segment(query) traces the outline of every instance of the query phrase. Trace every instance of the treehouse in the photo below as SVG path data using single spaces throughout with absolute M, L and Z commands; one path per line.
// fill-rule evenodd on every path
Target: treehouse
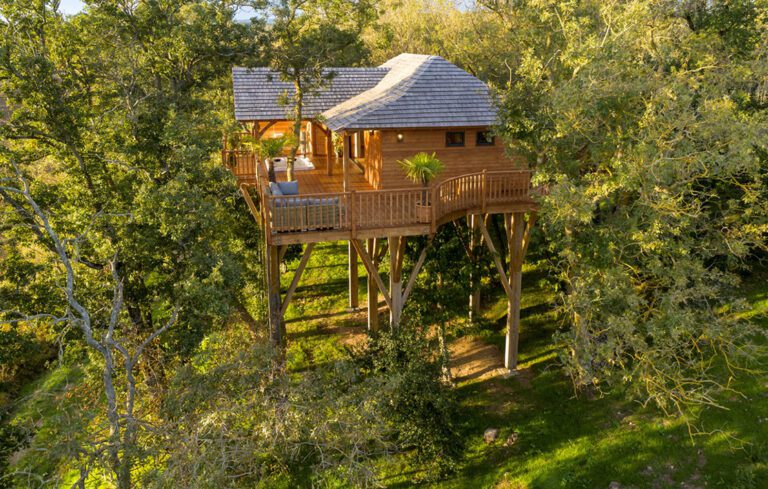
M 379 293 L 389 310 L 390 326 L 397 326 L 403 308 L 426 257 L 427 244 L 407 275 L 402 268 L 407 237 L 433 236 L 439 226 L 466 216 L 478 244 L 483 241 L 491 252 L 508 300 L 508 325 L 505 364 L 510 369 L 516 368 L 522 262 L 537 207 L 531 197 L 530 172 L 522 158 L 509 155 L 490 129 L 497 123 L 497 112 L 486 84 L 438 56 L 402 54 L 375 68 L 332 68 L 325 71 L 328 79 L 323 88 L 304 97 L 297 156 L 293 162 L 294 181 L 287 182 L 288 152 L 265 160 L 255 148 L 257 142 L 294 133 L 293 108 L 282 102 L 293 97 L 294 86 L 281 80 L 278 74 L 264 68 L 233 68 L 235 116 L 245 131 L 225 137 L 222 158 L 236 177 L 249 208 L 264 232 L 268 273 L 270 321 L 273 341 L 281 344 L 285 338 L 283 317 L 316 242 L 348 240 L 350 308 L 358 308 L 358 263 L 361 259 L 367 273 L 369 329 L 379 328 Z M 399 162 L 420 153 L 433 154 L 444 164 L 439 176 L 428 184 L 408 180 Z M 280 293 L 280 260 L 289 244 L 304 244 L 304 253 L 286 294 Z M 494 214 L 504 214 L 509 254 L 507 270 L 486 227 L 487 217 Z M 383 281 L 378 265 L 389 257 L 388 285 Z M 270 182 L 268 165 L 272 166 L 275 182 Z

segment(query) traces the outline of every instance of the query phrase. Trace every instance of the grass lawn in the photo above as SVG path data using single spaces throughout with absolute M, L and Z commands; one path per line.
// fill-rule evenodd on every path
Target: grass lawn
M 551 310 L 553 294 L 539 285 L 541 279 L 535 267 L 527 267 L 524 273 L 520 373 L 513 377 L 489 376 L 459 381 L 457 387 L 465 415 L 462 428 L 468 442 L 461 472 L 434 487 L 602 488 L 615 481 L 626 487 L 648 488 L 687 487 L 768 488 L 768 374 L 737 379 L 736 386 L 747 398 L 732 396 L 723 400 L 727 410 L 708 410 L 701 415 L 701 428 L 718 432 L 691 440 L 684 420 L 668 418 L 613 395 L 595 399 L 575 398 L 568 380 L 558 369 L 552 335 L 561 323 Z M 344 355 L 346 346 L 365 336 L 365 312 L 347 314 L 346 243 L 317 245 L 287 315 L 290 368 L 297 372 Z M 484 305 L 485 327 L 459 329 L 462 335 L 469 335 L 502 349 L 505 305 L 501 297 Z M 748 279 L 737 295 L 746 298 L 752 306 L 751 315 L 768 329 L 768 274 Z M 393 460 L 385 483 L 391 487 L 409 487 L 418 471 L 404 460 Z M 488 446 L 483 440 L 484 430 L 492 427 L 501 430 L 498 441 Z M 364 269 L 360 267 L 360 304 L 365 305 Z M 505 447 L 508 436 L 516 432 L 517 441 Z M 297 267 L 297 259 L 287 266 L 291 272 Z M 283 286 L 287 286 L 292 276 L 285 274 Z

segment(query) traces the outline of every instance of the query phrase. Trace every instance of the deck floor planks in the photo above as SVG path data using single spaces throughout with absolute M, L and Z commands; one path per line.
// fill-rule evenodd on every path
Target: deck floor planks
M 332 176 L 327 175 L 326 167 L 326 162 L 327 158 L 324 156 L 311 156 L 310 158 L 315 166 L 314 170 L 295 171 L 295 176 L 299 183 L 299 190 L 301 194 L 338 193 L 344 192 L 343 185 L 343 170 L 340 158 L 333 158 L 334 162 L 334 172 Z M 350 190 L 361 191 L 374 189 L 366 180 L 362 170 L 352 163 L 349 169 L 350 173 L 349 178 Z M 286 171 L 277 171 L 276 176 L 278 181 L 286 181 Z

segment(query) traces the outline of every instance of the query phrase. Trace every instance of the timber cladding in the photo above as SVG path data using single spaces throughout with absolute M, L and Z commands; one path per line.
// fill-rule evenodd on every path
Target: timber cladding
M 391 130 L 380 130 L 381 146 L 381 158 L 378 183 L 374 188 L 405 188 L 418 186 L 405 177 L 398 161 L 408 158 L 420 152 L 435 153 L 445 166 L 443 172 L 437 177 L 437 181 L 465 174 L 484 170 L 499 171 L 526 168 L 523 157 L 509 157 L 505 154 L 503 142 L 497 137 L 493 145 L 477 145 L 477 133 L 488 131 L 486 127 L 458 127 L 456 128 L 442 128 Z M 446 136 L 447 132 L 464 132 L 464 146 L 447 146 Z M 402 134 L 402 141 L 398 142 L 397 133 Z M 369 177 L 368 179 L 372 184 L 376 177 Z
M 366 150 L 365 162 L 364 167 L 366 179 L 374 189 L 381 189 L 382 159 L 382 154 L 381 131 L 364 131 L 364 142 Z

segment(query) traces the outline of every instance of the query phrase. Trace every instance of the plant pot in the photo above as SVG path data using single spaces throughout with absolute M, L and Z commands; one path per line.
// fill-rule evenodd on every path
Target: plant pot
M 419 223 L 426 223 L 431 222 L 431 206 L 428 202 L 427 204 L 420 203 L 415 204 L 416 213 L 416 217 Z

